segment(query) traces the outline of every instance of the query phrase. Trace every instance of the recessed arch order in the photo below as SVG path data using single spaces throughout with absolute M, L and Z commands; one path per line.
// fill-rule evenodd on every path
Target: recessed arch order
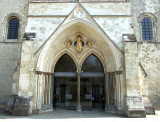
M 70 22 L 63 25 L 63 24 L 56 30 L 46 42 L 43 46 L 37 61 L 37 66 L 36 70 L 42 72 L 48 72 L 53 73 L 54 71 L 55 64 L 60 57 L 66 53 L 70 56 L 71 56 L 74 61 L 76 64 L 81 63 L 91 54 L 93 54 L 98 57 L 101 61 L 104 67 L 104 71 L 107 72 L 111 72 L 119 70 L 122 64 L 123 54 L 115 45 L 111 40 L 103 31 L 100 27 L 93 23 L 81 19 L 77 19 Z M 70 50 L 65 47 L 64 42 L 66 39 L 67 38 L 76 33 L 81 33 L 88 36 L 89 37 L 93 40 L 94 40 L 94 44 L 98 46 L 97 47 L 89 50 L 84 53 L 83 54 L 81 58 L 78 58 L 74 52 Z

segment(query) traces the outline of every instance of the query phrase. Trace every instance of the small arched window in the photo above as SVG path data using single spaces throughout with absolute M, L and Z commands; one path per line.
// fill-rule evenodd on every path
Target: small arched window
M 142 36 L 144 41 L 149 40 L 153 40 L 153 28 L 151 19 L 150 19 L 147 17 L 146 17 L 142 19 Z
M 19 20 L 17 18 L 13 18 L 9 20 L 8 33 L 7 39 L 18 39 L 19 23 Z

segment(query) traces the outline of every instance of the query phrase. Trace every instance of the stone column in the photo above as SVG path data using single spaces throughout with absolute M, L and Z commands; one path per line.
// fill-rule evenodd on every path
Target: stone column
M 114 89 L 115 76 L 114 78 L 115 74 L 115 72 L 108 72 L 106 73 L 105 74 L 105 80 L 106 94 L 106 101 L 105 110 L 106 112 L 110 112 L 115 113 L 116 109 L 114 102 L 115 103 L 116 92 L 115 94 L 116 91 L 116 89 Z M 111 91 L 115 90 L 114 92 Z
M 51 103 L 52 99 L 52 74 L 49 74 L 49 85 L 48 94 L 49 98 L 48 101 L 49 107 L 51 110 L 52 106 L 52 101 Z
M 53 75 L 52 77 L 53 74 L 50 74 L 50 108 L 53 108 L 53 80 L 52 82 L 53 78 L 52 80 Z
M 48 107 L 48 96 L 49 98 L 48 94 L 48 90 L 49 84 L 48 86 L 49 81 L 48 76 L 48 72 L 46 75 L 46 83 L 45 88 L 46 86 L 45 90 L 45 94 L 46 98 L 45 96 L 46 104 L 47 109 Z
M 139 71 L 139 64 L 138 51 L 137 47 L 138 47 L 135 35 L 131 35 L 127 34 L 128 35 L 123 35 L 124 47 L 125 62 L 126 80 L 126 88 L 127 92 L 126 93 L 127 113 L 128 117 L 146 117 L 146 114 L 143 101 L 142 102 L 142 98 L 140 94 L 140 88 Z
M 43 72 L 42 77 L 42 109 L 45 103 L 45 98 L 44 100 L 45 92 L 45 74 Z
M 112 77 L 111 73 L 109 73 L 108 84 L 108 109 L 110 109 L 111 101 L 110 95 L 111 97 L 110 93 L 111 94 L 110 92 L 111 88 L 110 88 L 112 84 Z
M 105 112 L 109 111 L 108 110 L 109 103 L 108 98 L 109 100 L 108 87 L 108 83 L 109 77 L 109 73 L 105 73 L 105 100 L 106 98 L 105 103 Z
M 38 90 L 38 100 L 37 98 L 38 109 L 40 109 L 42 104 L 42 96 L 41 92 L 42 88 L 42 75 L 43 77 L 42 73 L 39 73 L 38 82 L 38 87 L 39 85 Z
M 40 85 L 39 87 L 40 74 L 41 73 L 37 72 L 37 76 L 36 87 L 37 88 L 36 91 L 36 106 L 38 110 L 39 104 L 39 89 Z
M 50 85 L 51 87 L 50 73 L 48 76 L 48 102 L 49 106 L 51 103 L 50 98 L 51 100 L 50 96 L 51 92 L 50 94 L 51 90 Z
M 36 82 L 35 86 L 36 84 L 35 95 L 36 107 L 33 111 L 34 114 L 39 114 L 41 111 L 42 100 L 41 99 L 41 82 L 42 78 L 40 77 L 42 77 L 42 73 L 40 72 L 36 72 Z
M 117 113 L 121 113 L 122 109 L 121 104 L 121 81 L 122 71 L 116 71 L 115 74 L 116 72 L 115 76 L 116 74 L 116 82 L 117 96 L 117 102 L 116 100 L 117 106 L 116 104 L 117 109 Z
M 54 93 L 55 89 L 53 88 L 55 88 L 54 84 L 55 86 L 54 79 L 54 73 L 52 76 L 52 103 L 54 108 L 55 102 L 55 94 Z
M 80 65 L 76 68 L 78 69 L 77 74 L 78 75 L 77 78 L 77 106 L 76 111 L 81 112 L 82 111 L 80 103 L 80 81 L 81 69 L 81 65 Z
M 39 96 L 38 103 L 39 109 L 41 109 L 43 104 L 43 73 L 41 73 L 39 77 Z
M 92 83 L 90 78 L 89 83 L 90 88 L 89 86 L 90 90 L 91 100 L 90 104 L 91 102 L 91 109 L 92 107 Z

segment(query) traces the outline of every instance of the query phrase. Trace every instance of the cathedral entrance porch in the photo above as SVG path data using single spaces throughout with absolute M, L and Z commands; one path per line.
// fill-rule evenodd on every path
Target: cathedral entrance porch
M 103 67 L 101 63 L 97 57 L 93 55 L 90 55 L 84 62 L 81 68 L 81 72 L 79 75 L 76 71 L 76 66 L 74 62 L 69 55 L 65 54 L 58 61 L 55 67 L 54 80 L 53 79 L 54 84 L 53 91 L 53 107 L 56 108 L 74 109 L 74 110 L 78 107 L 80 107 L 78 111 L 80 111 L 83 109 L 102 108 L 104 108 L 105 95 L 104 94 L 104 78 Z M 79 78 L 80 75 L 80 80 Z

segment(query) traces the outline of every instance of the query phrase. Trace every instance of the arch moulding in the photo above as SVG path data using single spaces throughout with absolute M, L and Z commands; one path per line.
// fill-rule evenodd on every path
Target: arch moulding
M 73 59 L 77 66 L 78 63 L 83 63 L 86 58 L 90 55 L 93 54 L 99 58 L 99 59 L 102 63 L 105 71 L 118 71 L 123 64 L 122 65 L 123 54 L 115 45 L 111 40 L 103 31 L 100 27 L 95 24 L 92 23 L 81 19 L 76 19 L 64 25 L 62 24 L 53 34 L 46 42 L 43 46 L 43 48 L 39 55 L 37 64 L 36 71 L 44 72 L 48 72 L 53 73 L 54 69 L 54 67 L 59 58 L 66 53 L 67 54 Z M 90 49 L 81 55 L 81 58 L 78 58 L 76 53 L 70 50 L 66 47 L 64 46 L 64 42 L 66 39 L 67 38 L 76 33 L 83 33 L 83 34 L 88 36 L 89 37 L 94 41 L 95 45 L 97 45 L 97 49 L 94 48 Z

